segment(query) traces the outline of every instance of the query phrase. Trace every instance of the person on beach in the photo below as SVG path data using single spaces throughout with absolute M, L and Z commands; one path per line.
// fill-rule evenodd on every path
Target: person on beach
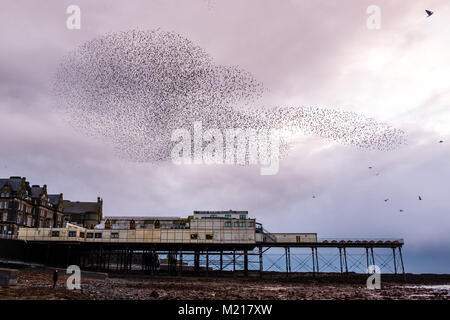
M 55 288 L 58 280 L 58 269 L 56 269 L 53 274 L 53 288 Z

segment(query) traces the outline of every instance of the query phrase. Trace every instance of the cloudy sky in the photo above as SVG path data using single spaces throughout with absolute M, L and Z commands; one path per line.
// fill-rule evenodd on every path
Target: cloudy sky
M 450 272 L 450 88 L 449 33 L 450 4 L 446 1 L 302 1 L 298 0 L 234 1 L 209 0 L 185 1 L 141 0 L 127 1 L 37 1 L 4 0 L 0 12 L 0 108 L 1 122 L 0 177 L 25 176 L 33 184 L 47 184 L 50 193 L 63 192 L 66 199 L 92 201 L 98 196 L 104 197 L 104 215 L 165 215 L 186 216 L 194 210 L 246 210 L 272 232 L 317 232 L 320 237 L 396 237 L 405 239 L 405 261 L 408 272 Z M 355 112 L 387 123 L 406 132 L 408 144 L 393 151 L 374 151 L 336 144 L 316 137 L 299 137 L 290 155 L 281 161 L 279 174 L 271 176 L 260 176 L 258 167 L 193 165 L 177 166 L 170 163 L 133 163 L 119 158 L 110 142 L 94 137 L 88 137 L 69 125 L 55 107 L 51 92 L 56 69 L 62 58 L 73 49 L 94 37 L 110 32 L 134 29 L 158 29 L 177 32 L 202 47 L 218 63 L 231 66 L 237 65 L 250 72 L 269 89 L 255 107 L 274 106 L 317 106 Z M 66 29 L 66 7 L 75 3 L 81 7 L 81 30 Z M 367 7 L 374 4 L 381 8 L 381 29 L 372 31 L 366 27 Z M 432 17 L 426 18 L 425 9 L 436 11 Z

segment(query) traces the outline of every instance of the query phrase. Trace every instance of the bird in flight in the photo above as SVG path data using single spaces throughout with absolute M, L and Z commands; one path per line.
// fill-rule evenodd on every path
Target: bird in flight
M 402 209 L 398 210 L 401 212 L 404 212 L 404 210 Z
M 440 139 L 439 143 L 443 143 L 445 141 L 441 140 Z
M 419 194 L 418 199 L 418 200 L 422 200 L 422 198 Z
M 388 198 L 384 200 L 385 202 L 389 201 L 389 198 Z
M 426 17 L 430 17 L 434 12 L 433 12 L 429 10 L 425 10 L 425 12 L 426 12 L 428 16 Z

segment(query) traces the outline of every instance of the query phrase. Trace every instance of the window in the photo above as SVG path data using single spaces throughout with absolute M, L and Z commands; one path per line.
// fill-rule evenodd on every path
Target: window
M 102 238 L 102 233 L 95 233 L 95 238 Z
M 93 238 L 93 233 L 87 233 L 87 238 Z
M 228 215 L 225 215 L 226 220 L 227 219 L 231 219 L 231 215 L 230 214 L 226 214 Z
M 245 222 L 240 222 L 240 227 L 245 227 L 246 223 L 245 225 Z
M 212 240 L 213 238 L 213 234 L 206 234 L 206 240 Z
M 253 222 L 249 222 L 248 225 L 248 227 L 253 227 L 254 225 L 254 223 Z
M 59 237 L 59 231 L 52 231 L 52 237 Z
M 85 233 L 84 232 L 80 232 L 80 237 L 83 238 L 85 237 Z
M 192 239 L 198 239 L 198 234 L 191 234 L 190 237 Z
M 234 222 L 234 227 L 239 227 L 239 222 Z
M 75 231 L 69 231 L 68 236 L 71 237 L 76 237 L 77 232 Z
M 119 233 L 111 233 L 111 239 L 118 239 L 119 237 Z
M 240 219 L 246 219 L 246 215 L 240 215 Z
M 231 222 L 227 221 L 226 223 L 225 221 L 225 227 L 231 227 Z

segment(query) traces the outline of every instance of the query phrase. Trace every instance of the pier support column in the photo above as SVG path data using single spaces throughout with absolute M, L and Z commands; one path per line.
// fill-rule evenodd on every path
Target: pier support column
M 179 260 L 179 275 L 181 275 L 183 270 L 183 253 L 182 249 L 180 249 Z
M 312 262 L 313 276 L 315 276 L 315 262 L 314 249 L 315 248 L 311 247 L 312 253 Z
M 316 268 L 318 274 L 320 272 L 319 267 L 319 262 L 318 253 L 318 249 L 316 246 L 315 250 L 316 260 Z
M 393 254 L 393 260 L 394 268 L 394 272 L 397 276 L 397 268 L 396 257 L 396 253 L 395 248 L 396 247 L 392 248 Z
M 345 269 L 347 276 L 348 274 L 348 267 L 347 260 L 346 247 L 343 248 L 344 256 Z
M 401 247 L 398 247 L 400 259 L 401 263 L 402 273 L 405 277 L 404 262 L 403 264 L 402 252 Z
M 199 272 L 199 251 L 195 251 L 194 256 L 194 271 L 197 275 Z
M 112 249 L 108 248 L 108 252 L 107 265 L 107 269 L 108 273 L 110 269 L 110 262 L 111 254 L 111 250 Z
M 153 248 L 151 252 L 150 264 L 150 272 L 152 275 L 156 272 L 158 263 L 158 258 L 159 258 L 154 248 Z
M 285 253 L 286 263 L 285 261 L 286 267 L 286 275 L 289 276 L 287 275 L 291 272 L 290 259 L 290 249 L 289 247 L 285 247 Z
M 248 273 L 248 252 L 246 249 L 244 252 L 244 275 L 246 275 L 247 277 Z
M 206 274 L 208 277 L 209 271 L 209 251 L 207 248 L 206 253 Z
M 260 277 L 262 277 L 263 269 L 263 248 L 261 247 L 259 247 L 259 267 Z
M 286 276 L 288 273 L 288 249 L 289 248 L 285 247 L 285 262 Z
M 340 247 L 338 248 L 339 250 L 340 266 L 340 270 L 341 274 L 343 273 L 343 269 L 342 258 L 342 248 Z
M 72 246 L 70 245 L 69 244 L 67 250 L 66 263 L 66 267 L 70 265 L 71 257 L 71 250 Z
M 369 250 L 366 246 L 365 251 L 366 249 L 366 264 L 367 274 L 370 274 L 369 269 Z
M 220 271 L 223 271 L 223 250 L 221 250 L 220 253 Z
M 374 252 L 374 250 L 372 246 L 371 250 L 372 264 L 375 265 Z
M 46 257 L 45 262 L 46 260 L 45 265 L 49 266 L 47 265 L 49 265 L 50 249 L 50 244 L 47 244 L 46 249 Z

